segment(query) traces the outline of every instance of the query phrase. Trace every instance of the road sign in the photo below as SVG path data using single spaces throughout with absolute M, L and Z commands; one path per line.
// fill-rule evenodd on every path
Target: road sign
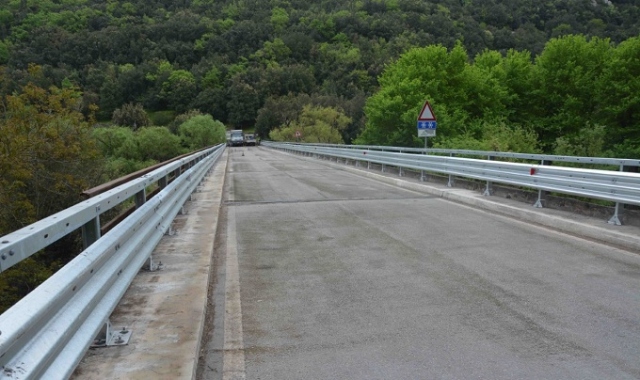
M 418 120 L 419 121 L 434 121 L 435 123 L 436 119 L 435 116 L 428 101 L 425 101 L 422 110 L 419 115 Z
M 418 137 L 435 137 L 436 135 L 436 129 L 419 129 L 418 132 Z
M 432 137 L 436 135 L 437 122 L 435 116 L 431 107 L 428 101 L 425 101 L 417 121 L 418 137 Z
M 418 130 L 425 129 L 431 129 L 435 130 L 437 127 L 437 122 L 435 121 L 419 121 L 418 120 L 417 125 Z

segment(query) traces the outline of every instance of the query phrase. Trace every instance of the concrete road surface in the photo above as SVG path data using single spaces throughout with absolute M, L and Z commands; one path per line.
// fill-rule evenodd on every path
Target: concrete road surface
M 640 255 L 566 235 L 420 193 L 398 188 L 328 167 L 322 162 L 258 148 L 231 148 L 223 209 L 227 225 L 219 252 L 212 335 L 205 343 L 200 379 L 640 379 Z

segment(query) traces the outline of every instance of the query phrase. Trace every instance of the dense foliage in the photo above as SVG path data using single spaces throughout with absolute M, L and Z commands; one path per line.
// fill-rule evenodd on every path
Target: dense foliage
M 549 38 L 572 34 L 609 38 L 616 44 L 638 35 L 640 30 L 640 7 L 633 1 L 585 0 L 534 0 L 512 1 L 488 0 L 380 0 L 316 1 L 196 0 L 181 2 L 162 0 L 99 1 L 95 0 L 0 0 L 0 65 L 7 65 L 0 94 L 10 94 L 24 84 L 24 73 L 28 64 L 35 63 L 44 67 L 43 89 L 67 81 L 79 87 L 83 93 L 84 113 L 88 115 L 88 106 L 93 103 L 99 106 L 97 115 L 100 120 L 111 120 L 114 111 L 126 104 L 141 104 L 147 112 L 172 111 L 178 114 L 197 109 L 234 128 L 261 127 L 259 134 L 265 137 L 274 126 L 282 99 L 309 97 L 311 102 L 298 106 L 289 121 L 296 119 L 306 104 L 323 107 L 339 107 L 352 121 L 341 134 L 349 143 L 364 126 L 363 101 L 378 89 L 377 79 L 385 67 L 411 48 L 439 44 L 451 50 L 460 40 L 470 58 L 487 49 L 505 54 L 509 49 L 539 55 Z
M 136 129 L 118 126 L 94 127 L 95 122 L 91 117 L 87 118 L 80 112 L 82 100 L 80 92 L 74 86 L 42 88 L 34 84 L 43 80 L 40 67 L 31 65 L 28 72 L 30 82 L 13 95 L 7 95 L 0 100 L 0 206 L 0 236 L 16 230 L 79 202 L 83 190 L 186 152 L 225 142 L 224 125 L 207 115 L 196 115 L 192 112 L 178 118 L 177 135 L 165 127 L 149 126 Z M 0 312 L 11 306 L 71 259 L 81 250 L 79 233 L 75 232 L 4 272 L 0 276 Z
M 91 126 L 80 111 L 81 95 L 75 87 L 51 87 L 46 90 L 31 83 L 22 88 L 18 94 L 4 96 L 0 101 L 1 108 L 0 121 L 0 236 L 46 217 L 78 202 L 81 191 L 99 182 L 101 162 L 99 152 L 91 134 Z M 72 257 L 78 242 L 77 235 L 73 234 L 49 247 L 46 254 L 39 254 L 20 263 L 0 276 L 0 311 L 11 305 L 34 288 Z M 28 76 L 34 83 L 42 79 L 42 71 L 36 66 L 30 66 Z
M 417 145 L 423 143 L 417 137 L 415 120 L 425 99 L 431 100 L 439 125 L 434 145 L 442 147 L 536 152 L 540 150 L 559 154 L 640 157 L 640 37 L 631 38 L 614 47 L 607 39 L 593 38 L 588 40 L 583 36 L 566 36 L 549 41 L 542 52 L 532 60 L 528 52 L 510 51 L 504 56 L 495 51 L 485 50 L 471 61 L 461 44 L 449 50 L 442 46 L 432 46 L 412 49 L 387 68 L 380 78 L 381 90 L 368 99 L 365 110 L 368 117 L 367 126 L 357 141 L 364 144 Z

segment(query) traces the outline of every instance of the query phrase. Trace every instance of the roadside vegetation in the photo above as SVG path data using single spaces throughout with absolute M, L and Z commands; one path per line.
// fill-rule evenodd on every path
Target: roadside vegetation
M 127 105 L 114 111 L 114 122 L 97 127 L 93 111 L 86 117 L 82 112 L 82 93 L 77 87 L 70 85 L 45 89 L 34 84 L 42 80 L 42 67 L 32 64 L 27 72 L 31 79 L 17 92 L 2 99 L 3 111 L 0 120 L 0 230 L 0 236 L 21 228 L 80 202 L 83 190 L 185 153 L 224 142 L 225 138 L 225 126 L 208 115 L 192 112 L 177 117 L 176 134 L 164 126 L 152 126 L 141 107 Z M 0 274 L 0 313 L 11 306 L 70 260 L 80 251 L 81 243 L 80 236 L 76 232 Z

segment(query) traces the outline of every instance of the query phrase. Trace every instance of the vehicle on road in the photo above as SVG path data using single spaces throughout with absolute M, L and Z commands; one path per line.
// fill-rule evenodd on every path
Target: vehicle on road
M 244 138 L 245 146 L 256 146 L 257 144 L 254 134 L 246 134 Z
M 243 130 L 232 130 L 229 135 L 227 142 L 227 146 L 244 146 L 244 135 L 242 131 Z

